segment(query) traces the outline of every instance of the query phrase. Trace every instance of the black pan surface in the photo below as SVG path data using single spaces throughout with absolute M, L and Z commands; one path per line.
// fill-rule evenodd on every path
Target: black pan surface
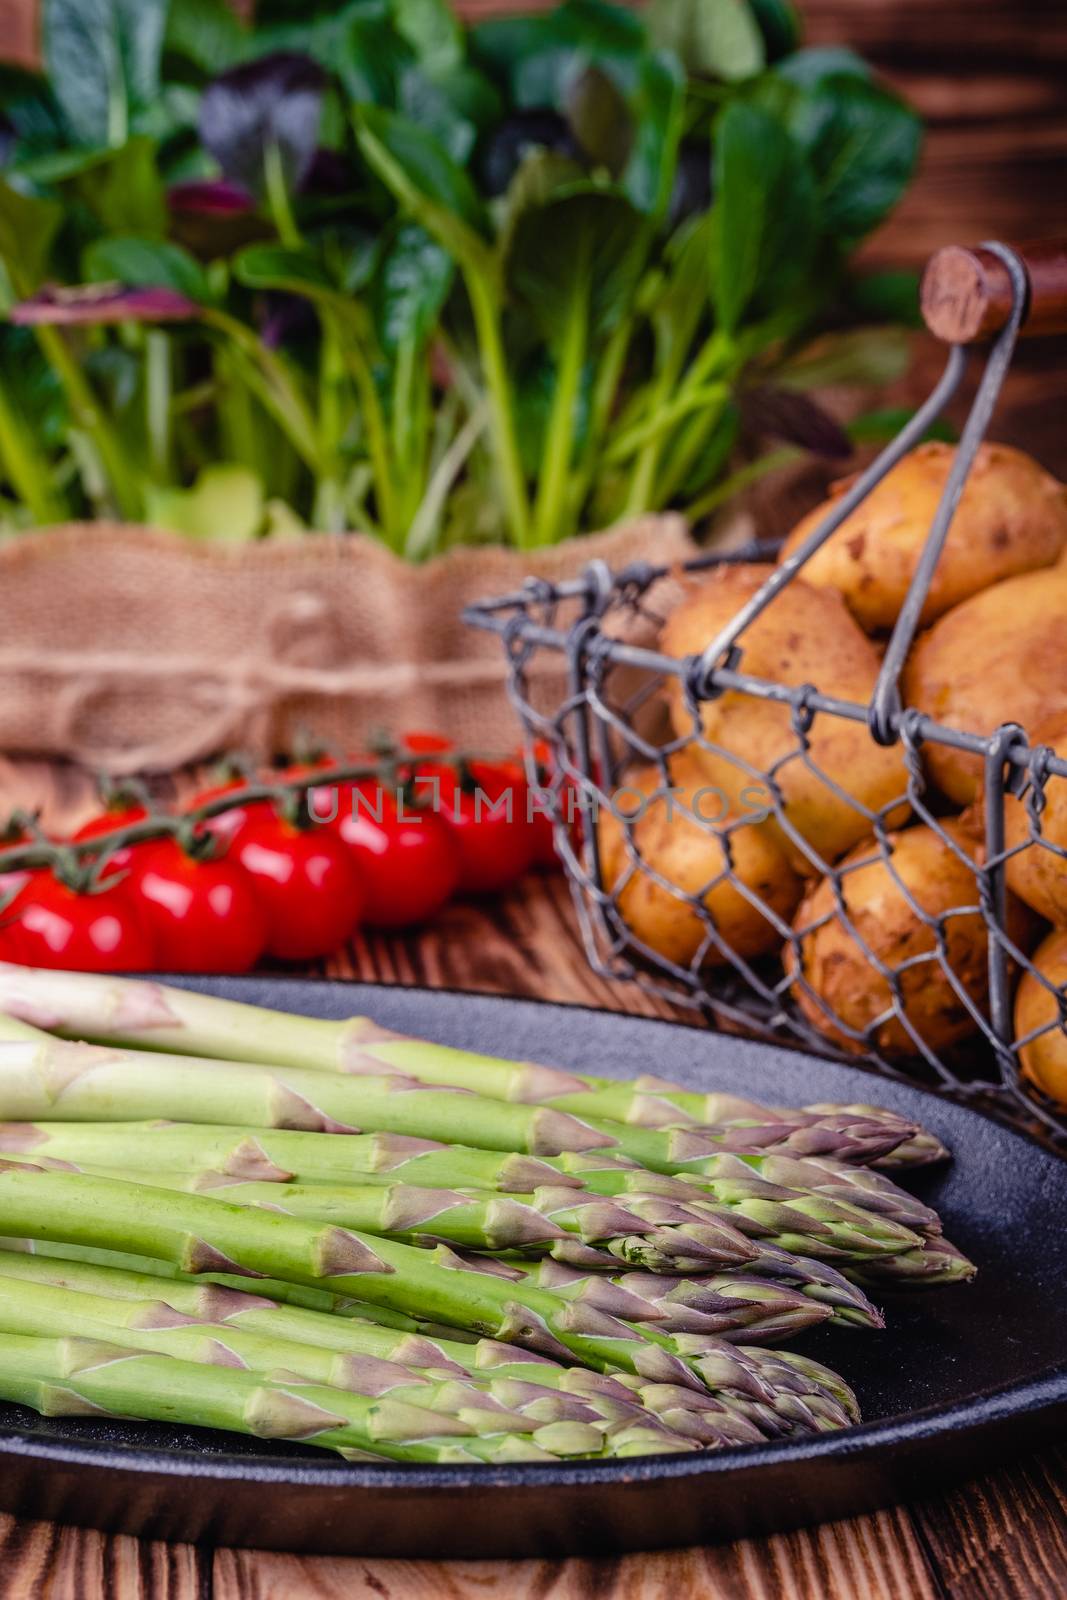
M 801 1347 L 840 1369 L 858 1391 L 866 1423 L 839 1434 L 721 1452 L 621 1462 L 491 1468 L 349 1465 L 322 1452 L 201 1430 L 95 1420 L 50 1419 L 0 1404 L 0 1510 L 159 1538 L 325 1553 L 484 1558 L 603 1553 L 714 1541 L 858 1513 L 934 1489 L 1063 1435 L 1067 1417 L 1067 1164 L 981 1115 L 916 1089 L 800 1053 L 676 1024 L 567 1006 L 436 991 L 279 978 L 189 980 L 189 987 L 309 1014 L 337 1017 L 366 1012 L 388 1026 L 467 1048 L 625 1077 L 651 1071 L 696 1087 L 727 1089 L 773 1103 L 872 1100 L 922 1120 L 951 1145 L 956 1160 L 908 1182 L 943 1214 L 946 1231 L 979 1265 L 973 1284 L 925 1294 L 880 1297 L 890 1324 L 883 1335 L 840 1332 L 809 1334 Z

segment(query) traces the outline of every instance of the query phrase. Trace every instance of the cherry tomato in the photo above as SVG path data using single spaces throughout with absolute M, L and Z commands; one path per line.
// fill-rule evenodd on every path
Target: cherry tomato
M 471 893 L 494 893 L 511 886 L 532 864 L 536 839 L 529 815 L 529 789 L 521 769 L 514 763 L 471 762 L 462 776 L 446 768 L 438 769 L 439 799 L 432 802 L 452 835 L 459 857 L 459 890 Z
M 107 810 L 89 819 L 72 836 L 74 841 L 81 842 L 124 828 L 130 824 L 145 819 L 149 813 L 145 807 L 137 805 Z M 133 845 L 119 847 L 107 856 L 107 869 L 128 867 L 133 853 Z
M 203 831 L 228 843 L 232 842 L 251 818 L 268 818 L 274 814 L 270 801 L 255 801 L 245 805 L 235 804 L 227 810 L 205 820 L 200 825 Z M 198 810 L 202 805 L 226 795 L 237 794 L 249 786 L 244 778 L 234 778 L 198 792 L 185 806 L 186 811 Z
M 266 920 L 266 953 L 280 960 L 310 960 L 329 954 L 352 933 L 362 910 L 363 894 L 357 871 L 347 848 L 331 829 L 319 826 L 300 829 L 269 810 L 260 816 L 257 806 L 238 832 L 230 852 L 249 875 Z
M 555 846 L 553 825 L 549 815 L 550 797 L 555 798 L 552 788 L 552 778 L 556 767 L 548 741 L 539 740 L 534 743 L 534 759 L 537 767 L 539 783 L 544 795 L 533 794 L 531 804 L 531 824 L 534 838 L 533 865 L 557 870 L 561 864 Z M 580 841 L 581 826 L 577 800 L 579 791 L 573 780 L 566 776 L 559 787 L 558 802 L 568 823 L 572 841 L 576 844 Z M 517 753 L 517 759 L 523 761 L 522 750 Z
M 250 970 L 264 952 L 267 935 L 266 917 L 250 877 L 238 863 L 223 856 L 200 860 L 186 853 L 174 839 L 162 839 L 134 848 L 126 884 L 136 894 L 144 921 L 155 937 L 158 966 L 169 972 L 244 973 Z
M 411 804 L 399 793 L 373 779 L 338 787 L 339 813 L 331 826 L 353 854 L 365 892 L 364 920 L 373 927 L 399 928 L 430 919 L 453 895 L 459 882 L 459 855 L 448 827 L 432 809 Z
M 16 939 L 23 960 L 35 966 L 80 971 L 115 971 L 134 972 L 150 970 L 156 965 L 155 942 L 124 882 L 95 892 L 78 893 L 46 871 L 35 872 L 8 909 L 16 924 Z

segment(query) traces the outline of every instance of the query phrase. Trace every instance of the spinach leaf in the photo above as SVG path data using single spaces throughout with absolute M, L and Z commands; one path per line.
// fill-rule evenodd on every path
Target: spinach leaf
M 728 106 L 717 122 L 714 147 L 715 203 L 712 261 L 713 294 L 719 322 L 727 333 L 733 334 L 754 300 L 772 294 L 783 300 L 806 274 L 818 241 L 818 203 L 814 180 L 801 150 L 785 128 L 761 107 L 736 100 Z
M 482 235 L 487 221 L 482 203 L 468 175 L 429 134 L 402 116 L 379 107 L 366 107 L 357 111 L 356 130 L 359 146 L 368 163 L 414 220 L 421 224 L 458 260 L 484 273 L 491 259 Z
M 766 62 L 763 36 L 747 0 L 652 0 L 647 13 L 649 35 L 655 43 L 673 52 L 691 74 L 716 78 L 729 82 L 743 80 L 760 72 Z
M 115 236 L 98 240 L 89 246 L 83 257 L 84 274 L 87 280 L 101 282 L 117 281 L 131 288 L 154 287 L 170 289 L 200 304 L 207 304 L 212 298 L 206 276 L 194 257 L 178 245 L 161 240 L 151 241 L 139 238 Z
M 384 252 L 372 289 L 372 306 L 379 340 L 386 354 L 394 355 L 403 343 L 422 347 L 432 333 L 453 282 L 454 265 L 450 256 L 422 227 L 412 223 L 402 225 Z
M 668 51 L 655 51 L 642 60 L 630 105 L 635 134 L 631 156 L 621 179 L 621 186 L 638 210 L 659 217 L 666 212 L 673 195 L 685 115 L 685 75 L 675 57 Z
M 640 216 L 622 193 L 588 184 L 578 184 L 549 196 L 543 203 L 529 206 L 515 223 L 505 264 L 505 280 L 551 346 L 561 338 L 579 297 L 583 297 L 588 338 L 591 342 L 609 331 L 629 304 L 647 249 Z
M 460 64 L 464 55 L 463 31 L 446 0 L 392 0 L 393 18 L 397 33 L 407 42 L 426 71 L 433 74 L 452 70 Z
M 0 179 L 0 258 L 6 266 L 16 295 L 22 297 L 35 291 L 47 274 L 50 251 L 63 216 L 62 208 L 53 201 L 25 195 Z
M 848 248 L 879 224 L 903 194 L 914 170 L 921 142 L 921 126 L 917 115 L 888 89 L 851 75 L 836 74 L 824 78 L 792 99 L 787 124 L 808 157 L 820 196 L 823 227 Z
M 121 145 L 136 124 L 136 113 L 152 107 L 160 88 L 160 65 L 168 0 L 42 0 L 42 47 L 49 83 L 73 140 L 84 145 Z

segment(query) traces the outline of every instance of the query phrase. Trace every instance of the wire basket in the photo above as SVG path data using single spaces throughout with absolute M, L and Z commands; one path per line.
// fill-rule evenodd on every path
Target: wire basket
M 1020 851 L 1045 851 L 1067 871 L 1067 852 L 1042 834 L 1047 785 L 1067 778 L 1067 763 L 1011 722 L 986 735 L 942 725 L 901 701 L 901 676 L 949 527 L 1025 321 L 1028 332 L 1058 329 L 1067 314 L 1067 251 L 1060 245 L 1022 253 L 993 242 L 973 252 L 943 251 L 928 267 L 922 296 L 928 324 L 951 344 L 943 375 L 926 403 L 817 526 L 700 653 L 678 658 L 631 641 L 636 625 L 665 620 L 680 574 L 642 562 L 614 574 L 594 561 L 579 579 L 555 585 L 532 580 L 520 591 L 471 607 L 466 620 L 500 635 L 508 658 L 510 696 L 525 730 L 529 771 L 540 783 L 573 891 L 588 957 L 598 972 L 710 1014 L 721 1028 L 793 1042 L 898 1077 L 919 1078 L 952 1098 L 969 1101 L 1054 1143 L 1067 1140 L 1067 1114 L 1023 1075 L 1019 1051 L 1067 1026 L 1067 993 L 1029 958 L 1034 942 L 1011 914 L 1004 867 Z M 856 702 L 744 672 L 745 634 L 824 542 L 942 413 L 965 375 L 968 344 L 996 330 L 940 503 L 868 700 Z M 869 729 L 869 748 L 897 752 L 900 780 L 874 802 L 819 765 L 819 731 L 847 723 Z M 751 764 L 709 735 L 708 712 L 723 695 L 780 708 L 789 736 L 766 767 Z M 927 778 L 925 756 L 934 749 L 962 752 L 981 764 L 980 802 L 962 828 Z M 773 871 L 745 870 L 755 819 L 735 802 L 742 779 L 757 791 L 759 808 L 805 885 L 798 911 Z M 854 892 L 864 869 L 887 875 L 899 906 L 912 914 L 911 942 L 886 953 L 884 938 L 856 909 Z M 796 781 L 853 821 L 859 845 L 831 860 L 796 821 Z M 811 981 L 811 958 L 820 938 L 866 975 L 860 1005 L 838 1003 Z M 919 836 L 900 831 L 903 818 L 925 827 L 955 889 L 951 903 L 934 903 L 905 863 Z M 673 780 L 682 760 L 730 775 L 731 815 L 710 814 Z M 643 850 L 643 818 L 673 803 L 683 871 Z M 569 692 L 561 704 L 544 704 L 544 653 L 567 661 Z M 686 564 L 685 575 L 769 555 L 765 547 L 728 556 L 706 554 Z M 1006 802 L 1023 807 L 1025 835 L 1006 845 Z M 1028 1020 L 1017 1025 L 1013 996 L 1024 979 L 1032 989 Z M 921 998 L 929 992 L 951 1022 L 927 1027 Z M 647 938 L 649 906 L 669 932 L 666 938 Z

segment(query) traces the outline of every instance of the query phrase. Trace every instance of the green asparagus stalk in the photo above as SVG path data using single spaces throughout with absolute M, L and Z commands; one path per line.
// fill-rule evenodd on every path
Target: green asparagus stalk
M 568 1299 L 581 1299 L 597 1306 L 606 1286 L 631 1296 L 635 1304 L 628 1317 L 633 1322 L 654 1322 L 662 1331 L 700 1333 L 757 1344 L 778 1344 L 832 1319 L 831 1308 L 797 1291 L 764 1279 L 737 1274 L 708 1274 L 695 1278 L 628 1271 L 609 1276 L 586 1271 L 550 1260 L 521 1269 L 529 1280 Z
M 885 1328 L 885 1318 L 858 1285 L 829 1263 L 794 1254 L 766 1241 L 760 1241 L 758 1255 L 744 1266 L 745 1275 L 763 1278 L 794 1289 L 831 1309 L 833 1325 L 879 1331 Z
M 755 1423 L 735 1408 L 748 1394 L 712 1396 L 685 1387 L 646 1383 L 630 1374 L 608 1375 L 559 1364 L 534 1353 L 485 1338 L 469 1345 L 446 1338 L 389 1330 L 364 1321 L 288 1307 L 252 1293 L 189 1281 L 162 1282 L 159 1277 L 94 1265 L 0 1252 L 0 1282 L 17 1279 L 32 1291 L 19 1309 L 9 1313 L 0 1304 L 0 1323 L 19 1333 L 66 1310 L 75 1318 L 91 1315 L 112 1330 L 121 1329 L 126 1343 L 131 1325 L 152 1339 L 169 1340 L 174 1327 L 192 1328 L 197 1338 L 209 1338 L 209 1358 L 226 1348 L 257 1370 L 272 1370 L 284 1350 L 287 1368 L 307 1374 L 333 1362 L 339 1388 L 373 1384 L 375 1394 L 393 1392 L 412 1384 L 459 1380 L 465 1388 L 437 1391 L 430 1397 L 408 1396 L 418 1403 L 452 1408 L 474 1403 L 469 1391 L 488 1393 L 492 1401 L 540 1421 L 584 1420 L 613 1431 L 630 1422 L 666 1426 L 709 1445 L 752 1442 L 766 1436 Z M 81 1333 L 83 1324 L 68 1321 L 62 1331 Z M 63 1307 L 54 1293 L 65 1292 L 75 1304 Z M 588 1404 L 585 1414 L 577 1412 L 569 1397 Z M 51 1300 L 35 1293 L 40 1287 L 52 1290 Z
M 582 1397 L 536 1381 L 538 1363 L 518 1381 L 511 1375 L 521 1364 L 473 1380 L 464 1369 L 434 1373 L 365 1352 L 340 1353 L 325 1347 L 179 1312 L 161 1299 L 127 1300 L 57 1285 L 0 1277 L 0 1333 L 92 1339 L 194 1363 L 243 1369 L 270 1376 L 278 1371 L 375 1400 L 385 1396 L 465 1422 L 469 1432 L 480 1436 L 531 1435 L 546 1423 L 577 1422 L 594 1428 L 607 1439 L 623 1430 L 630 1441 L 636 1428 L 646 1428 L 650 1439 L 667 1432 L 658 1418 L 620 1385 L 616 1396 L 592 1393 Z M 716 1436 L 710 1424 L 706 1444 L 733 1442 Z
M 763 1242 L 753 1260 L 744 1263 L 746 1276 L 757 1276 L 795 1290 L 830 1308 L 836 1325 L 881 1330 L 885 1320 L 860 1287 L 829 1264 L 795 1255 Z M 194 1276 L 182 1273 L 173 1264 L 147 1257 L 44 1240 L 0 1239 L 3 1262 L 7 1263 L 12 1252 L 65 1269 L 82 1265 L 107 1270 L 199 1286 L 205 1285 L 244 1291 L 248 1280 L 233 1274 L 210 1273 Z M 256 1280 L 256 1292 L 288 1307 L 375 1323 L 394 1330 L 475 1342 L 475 1335 L 447 1325 L 437 1324 L 377 1304 L 320 1289 L 267 1278 Z M 590 1252 L 583 1269 L 617 1274 L 621 1264 L 607 1253 Z M 156 1291 L 170 1299 L 170 1287 Z M 5 1275 L 12 1270 L 5 1264 Z
M 693 1442 L 642 1426 L 610 1438 L 588 1423 L 565 1421 L 545 1424 L 522 1436 L 508 1429 L 508 1412 L 501 1410 L 499 1434 L 478 1434 L 468 1420 L 390 1397 L 371 1399 L 284 1375 L 267 1378 L 258 1373 L 199 1364 L 90 1339 L 37 1337 L 0 1333 L 0 1397 L 29 1406 L 45 1415 L 97 1415 L 214 1427 L 262 1438 L 291 1440 L 332 1449 L 349 1459 L 377 1458 L 433 1463 L 539 1461 L 670 1452 L 695 1448 Z
M 0 1257 L 6 1264 L 12 1254 L 65 1267 L 86 1265 L 103 1270 L 113 1270 L 175 1282 L 247 1290 L 247 1276 L 222 1273 L 185 1274 L 171 1262 L 126 1252 L 37 1238 L 0 1238 Z M 319 1288 L 263 1277 L 256 1280 L 257 1291 L 286 1306 L 342 1317 L 351 1317 L 369 1321 L 393 1330 L 416 1333 L 435 1328 L 434 1324 L 389 1308 Z M 476 1342 L 476 1335 L 445 1324 L 449 1339 Z
M 38 1161 L 49 1159 L 120 1170 L 138 1163 L 150 1141 L 155 1169 L 187 1173 L 212 1169 L 248 1181 L 295 1176 L 303 1183 L 316 1176 L 344 1182 L 357 1173 L 382 1180 L 529 1193 L 544 1184 L 567 1185 L 626 1203 L 655 1195 L 699 1211 L 704 1226 L 719 1229 L 715 1243 L 721 1260 L 741 1263 L 752 1253 L 744 1235 L 829 1259 L 914 1248 L 920 1236 L 893 1216 L 869 1211 L 833 1192 L 794 1191 L 762 1177 L 770 1156 L 721 1153 L 701 1161 L 700 1170 L 678 1177 L 650 1172 L 618 1157 L 600 1151 L 541 1159 L 445 1146 L 386 1134 L 361 1136 L 178 1125 L 116 1124 L 84 1125 L 42 1122 L 0 1124 L 0 1150 Z M 825 1169 L 813 1167 L 811 1175 L 820 1185 L 828 1182 Z M 911 1199 L 898 1190 L 902 1205 Z
M 773 1378 L 763 1378 L 756 1353 L 696 1334 L 669 1335 L 499 1274 L 499 1263 L 487 1262 L 488 1271 L 472 1271 L 444 1245 L 431 1252 L 388 1240 L 212 1199 L 121 1182 L 0 1162 L 0 1234 L 48 1239 L 105 1249 L 118 1248 L 172 1262 L 185 1272 L 223 1272 L 288 1280 L 326 1289 L 528 1347 L 570 1364 L 573 1358 L 600 1371 L 619 1368 L 650 1380 L 714 1390 L 750 1383 L 753 1403 L 774 1403 L 779 1416 L 784 1393 L 791 1426 L 809 1430 L 842 1425 L 856 1414 L 855 1400 L 841 1378 L 816 1363 L 780 1355 L 772 1365 Z
M 567 1188 L 542 1187 L 525 1196 L 488 1191 L 421 1188 L 406 1184 L 351 1186 L 308 1185 L 244 1182 L 210 1171 L 190 1175 L 79 1165 L 79 1172 L 160 1187 L 213 1195 L 236 1204 L 264 1207 L 284 1214 L 315 1219 L 421 1245 L 443 1242 L 471 1250 L 544 1255 L 574 1239 L 593 1245 L 603 1244 L 622 1259 L 643 1262 L 649 1271 L 699 1271 L 741 1262 L 755 1254 L 755 1247 L 728 1224 L 657 1196 L 630 1196 L 626 1207 Z
M 921 1129 L 890 1112 L 835 1108 L 806 1113 L 772 1110 L 730 1094 L 696 1092 L 651 1076 L 627 1082 L 568 1072 L 531 1063 L 507 1061 L 399 1035 L 363 1016 L 337 1021 L 291 1015 L 140 980 L 0 966 L 0 1011 L 68 1037 L 254 1063 L 347 1074 L 400 1075 L 445 1088 L 459 1088 L 483 1096 L 656 1130 L 689 1124 L 694 1134 L 714 1125 L 720 1147 L 743 1149 L 786 1146 L 799 1154 L 830 1154 L 862 1163 L 882 1159 L 914 1139 Z
M 538 1159 L 380 1133 L 364 1135 L 324 1135 L 285 1130 L 247 1130 L 190 1124 L 64 1123 L 0 1123 L 0 1151 L 99 1167 L 124 1168 L 138 1163 L 150 1139 L 154 1170 L 221 1173 L 240 1181 L 346 1184 L 361 1176 L 381 1182 L 410 1182 L 428 1187 L 473 1188 L 515 1193 L 568 1186 L 610 1196 L 640 1192 L 642 1184 L 664 1198 L 686 1203 L 697 1189 L 714 1196 L 714 1180 L 757 1176 L 772 1184 L 830 1194 L 924 1234 L 940 1231 L 938 1215 L 882 1174 L 822 1158 L 796 1158 L 776 1152 L 741 1154 L 723 1152 L 704 1161 L 701 1172 L 673 1179 L 660 1173 L 653 1178 L 627 1158 L 587 1154 Z
M 452 1089 L 433 1089 L 406 1078 L 334 1075 L 301 1069 L 143 1053 L 43 1038 L 39 1041 L 0 1042 L 0 1116 L 12 1120 L 139 1120 L 156 1117 L 185 1121 L 346 1133 L 378 1130 L 456 1142 L 461 1137 L 480 1148 L 548 1155 L 601 1149 L 627 1156 L 656 1171 L 699 1171 L 702 1162 L 730 1139 L 715 1132 L 650 1129 L 597 1120 L 583 1120 L 550 1107 L 507 1103 Z
M 977 1268 L 956 1246 L 942 1236 L 923 1240 L 919 1246 L 896 1257 L 888 1270 L 880 1264 L 877 1269 L 870 1264 L 849 1263 L 841 1269 L 863 1286 L 879 1289 L 943 1287 L 968 1282 L 976 1275 Z

